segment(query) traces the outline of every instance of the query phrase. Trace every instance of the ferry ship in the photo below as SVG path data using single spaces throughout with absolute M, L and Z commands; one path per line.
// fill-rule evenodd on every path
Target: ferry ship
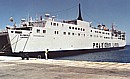
M 106 25 L 101 25 L 100 23 L 97 27 L 93 27 L 91 22 L 87 22 L 83 20 L 81 11 L 80 4 L 79 5 L 79 11 L 77 19 L 73 20 L 56 21 L 54 16 L 51 17 L 50 14 L 45 14 L 45 18 L 43 19 L 42 20 L 42 15 L 39 20 L 31 20 L 27 21 L 24 19 L 22 19 L 20 25 L 18 26 L 17 27 L 14 23 L 14 26 L 8 26 L 6 27 L 7 31 L 5 34 L 7 41 L 6 40 L 7 46 L 6 44 L 1 47 L 2 49 L 6 49 L 8 46 L 8 48 L 12 54 L 18 54 L 22 56 L 23 57 L 27 56 L 28 57 L 44 57 L 44 54 L 47 49 L 48 51 L 49 58 L 74 55 L 87 53 L 94 52 L 106 51 L 116 49 L 124 48 L 126 45 L 126 39 L 125 32 L 124 32 L 114 29 L 114 28 L 113 24 L 111 29 L 108 29 Z

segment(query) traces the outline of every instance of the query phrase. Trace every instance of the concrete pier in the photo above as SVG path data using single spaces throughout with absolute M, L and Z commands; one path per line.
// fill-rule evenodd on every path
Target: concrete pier
M 1 60 L 0 63 L 0 78 L 3 79 L 130 79 L 130 64 L 126 63 L 119 63 L 101 62 L 95 62 L 79 61 L 61 60 L 53 60 L 49 59 L 49 60 L 40 59 L 22 60 L 18 58 L 18 60 Z

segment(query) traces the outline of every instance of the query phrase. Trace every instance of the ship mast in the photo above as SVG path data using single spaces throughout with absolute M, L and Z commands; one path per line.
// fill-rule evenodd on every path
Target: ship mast
M 79 15 L 77 19 L 78 20 L 84 21 L 83 20 L 81 14 L 81 10 L 80 5 L 79 3 Z

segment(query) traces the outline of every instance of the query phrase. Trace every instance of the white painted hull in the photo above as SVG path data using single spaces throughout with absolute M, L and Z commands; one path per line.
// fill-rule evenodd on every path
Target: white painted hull
M 22 33 L 15 33 L 16 30 L 15 30 L 9 29 L 8 30 L 10 40 L 11 44 L 12 52 L 17 52 L 17 53 L 22 51 L 23 52 L 29 52 L 46 51 L 48 48 L 50 52 L 51 51 L 57 51 L 68 50 L 72 50 L 89 49 L 94 49 L 107 48 L 120 47 L 124 47 L 126 45 L 126 41 L 125 40 L 115 39 L 107 39 L 94 37 L 90 37 L 91 33 L 90 30 L 92 29 L 88 28 L 88 31 L 82 32 L 80 32 L 80 37 L 79 35 L 78 37 L 77 31 L 72 31 L 72 32 L 76 32 L 75 33 L 75 34 L 76 35 L 63 35 L 64 30 L 65 32 L 66 27 L 62 27 L 62 29 L 61 27 L 57 28 L 59 31 L 59 34 L 54 34 L 54 31 L 56 28 L 44 27 L 45 28 L 41 27 L 32 27 L 32 30 L 30 31 L 22 30 L 18 30 L 16 31 L 20 31 L 20 32 L 22 31 Z M 45 29 L 47 30 L 47 33 L 45 34 L 42 33 L 42 30 Z M 38 29 L 40 29 L 41 33 L 36 33 L 37 28 Z M 108 37 L 111 37 L 111 35 L 108 35 Z M 118 43 L 118 45 L 114 45 L 116 44 Z M 10 32 L 13 31 L 13 33 Z M 84 33 L 85 35 L 85 36 L 83 35 Z M 95 45 L 97 44 L 98 42 L 98 45 Z M 61 30 L 59 30 L 60 28 Z M 71 32 L 71 31 L 68 31 L 70 32 Z M 95 44 L 93 44 L 94 42 Z M 103 42 L 103 46 L 102 44 Z

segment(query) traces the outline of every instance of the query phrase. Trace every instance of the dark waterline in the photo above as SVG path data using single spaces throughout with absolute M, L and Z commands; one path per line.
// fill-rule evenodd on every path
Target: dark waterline
M 85 61 L 89 61 L 100 62 L 111 62 L 126 63 L 130 63 L 130 45 L 128 45 L 123 49 L 110 51 L 104 52 L 97 52 L 84 54 L 75 56 L 64 57 L 60 58 L 56 58 L 56 59 L 69 60 Z

